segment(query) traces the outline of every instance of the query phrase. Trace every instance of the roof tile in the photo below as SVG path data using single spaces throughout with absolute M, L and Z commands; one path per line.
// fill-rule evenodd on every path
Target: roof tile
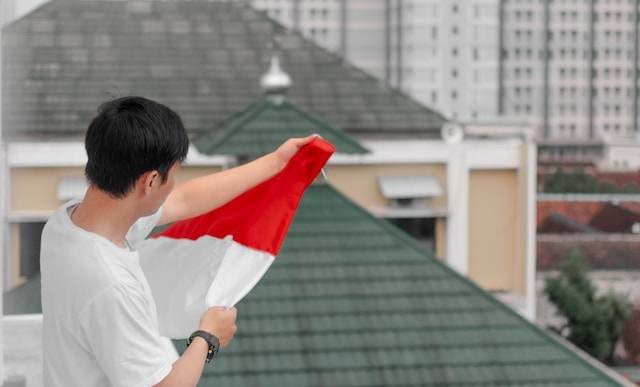
M 140 94 L 172 106 L 181 114 L 186 126 L 194 136 L 259 98 L 259 78 L 266 71 L 273 40 L 278 42 L 285 70 L 291 74 L 294 84 L 290 94 L 292 103 L 346 131 L 359 134 L 369 131 L 386 136 L 406 136 L 407 130 L 417 136 L 437 136 L 444 119 L 441 115 L 421 105 L 404 95 L 381 86 L 379 81 L 365 72 L 345 63 L 340 58 L 271 20 L 263 13 L 236 3 L 191 1 L 186 2 L 150 1 L 89 1 L 57 0 L 40 7 L 31 14 L 4 28 L 3 85 L 7 86 L 4 101 L 4 133 L 17 140 L 42 135 L 81 137 L 97 106 L 111 95 Z M 36 97 L 53 93 L 69 96 L 70 102 L 54 109 L 67 111 L 83 119 L 70 121 L 48 113 Z M 212 92 L 198 93 L 203 77 Z M 58 63 L 59 70 L 42 68 L 43 63 Z M 177 82 L 189 86 L 180 90 L 173 87 Z M 38 88 L 29 87 L 38 81 Z

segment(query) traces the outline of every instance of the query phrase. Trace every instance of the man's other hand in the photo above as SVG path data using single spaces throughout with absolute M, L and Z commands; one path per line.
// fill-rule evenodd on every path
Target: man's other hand
M 316 137 L 320 136 L 316 134 L 315 134 L 302 138 L 290 138 L 277 148 L 274 152 L 280 166 L 279 170 L 283 169 L 291 158 L 296 154 L 299 149 L 311 141 Z
M 230 308 L 218 307 L 211 307 L 205 311 L 201 318 L 199 329 L 215 335 L 219 339 L 221 348 L 227 346 L 235 334 L 237 330 L 236 322 L 237 310 L 235 307 Z

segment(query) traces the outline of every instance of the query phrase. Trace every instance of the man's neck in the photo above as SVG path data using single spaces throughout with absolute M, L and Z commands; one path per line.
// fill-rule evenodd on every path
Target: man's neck
M 77 205 L 71 216 L 72 222 L 79 227 L 87 231 L 100 235 L 121 247 L 127 247 L 125 237 L 128 231 L 133 224 L 139 218 L 132 201 L 126 198 L 122 199 L 117 199 L 110 196 L 106 193 L 92 186 L 87 191 L 82 202 Z

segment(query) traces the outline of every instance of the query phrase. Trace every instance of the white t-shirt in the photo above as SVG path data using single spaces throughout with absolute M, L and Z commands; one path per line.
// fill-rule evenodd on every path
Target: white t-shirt
M 150 216 L 139 219 L 128 232 L 127 239 L 133 249 L 123 249 L 102 236 L 79 228 L 70 220 L 70 212 L 80 200 L 71 200 L 56 211 L 43 229 L 40 261 L 42 284 L 44 385 L 48 387 L 67 386 L 95 387 L 100 386 L 147 387 L 159 383 L 170 371 L 178 355 L 170 340 L 159 335 L 155 302 L 141 268 L 135 246 L 149 234 L 160 218 L 161 209 Z

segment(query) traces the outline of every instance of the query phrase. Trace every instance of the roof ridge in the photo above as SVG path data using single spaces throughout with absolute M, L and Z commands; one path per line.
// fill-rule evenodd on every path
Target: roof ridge
M 233 115 L 228 119 L 223 120 L 223 122 L 220 126 L 230 125 L 235 119 L 240 120 L 241 124 L 248 122 L 250 118 L 255 117 L 266 109 L 265 101 L 253 102 L 240 112 Z M 209 150 L 202 149 L 200 139 L 208 138 L 217 139 L 218 144 L 224 143 L 223 140 L 227 140 L 237 132 L 232 130 L 233 126 L 228 126 L 228 130 L 220 132 L 207 132 L 193 141 L 194 144 L 199 151 L 203 153 L 209 153 L 219 147 L 217 146 Z M 236 128 L 239 125 L 235 125 Z
M 241 113 L 225 121 L 219 127 L 214 127 L 206 134 L 194 140 L 196 147 L 200 152 L 208 154 L 240 154 L 259 155 L 276 148 L 281 143 L 275 140 L 284 141 L 291 137 L 301 136 L 303 130 L 308 136 L 315 132 L 334 144 L 338 152 L 349 153 L 366 153 L 370 152 L 348 134 L 298 107 L 295 103 L 288 101 L 277 103 L 268 99 L 264 99 L 252 104 Z M 255 144 L 240 152 L 236 144 L 250 141 Z M 257 134 L 258 130 L 263 133 Z
M 339 137 L 342 140 L 349 143 L 356 148 L 358 148 L 365 153 L 370 153 L 371 151 L 365 147 L 361 145 L 361 143 L 346 133 L 340 128 L 331 124 L 316 116 L 300 108 L 295 104 L 289 101 L 285 101 L 284 104 L 304 117 L 310 121 L 314 122 L 325 129 Z

